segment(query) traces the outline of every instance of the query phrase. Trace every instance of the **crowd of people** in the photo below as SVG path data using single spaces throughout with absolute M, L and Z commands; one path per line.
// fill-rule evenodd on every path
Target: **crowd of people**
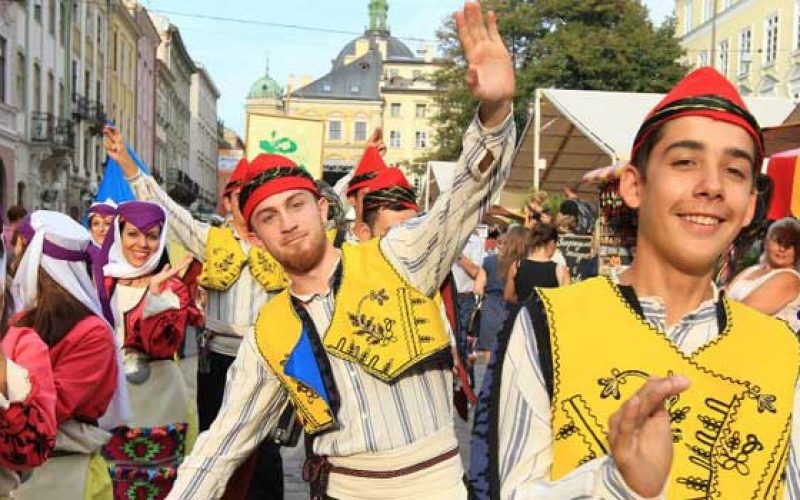
M 482 223 L 509 174 L 516 138 L 513 116 L 514 69 L 493 15 L 471 1 L 454 17 L 468 68 L 466 84 L 480 107 L 465 134 L 453 182 L 424 214 L 403 171 L 385 165 L 381 130 L 375 130 L 356 169 L 332 187 L 324 186 L 286 156 L 262 154 L 238 164 L 223 191 L 227 222 L 219 228 L 196 220 L 141 169 L 114 126 L 104 129 L 106 153 L 120 168 L 137 199 L 96 201 L 84 225 L 59 212 L 9 208 L 3 234 L 0 372 L 0 498 L 170 499 L 283 499 L 282 447 L 304 444 L 307 457 L 302 473 L 314 499 L 782 497 L 800 499 L 800 393 L 798 389 L 800 306 L 800 222 L 790 217 L 771 224 L 759 245 L 762 257 L 728 283 L 716 283 L 717 267 L 744 229 L 759 223 L 756 177 L 765 154 L 762 132 L 735 89 L 713 69 L 703 67 L 683 79 L 644 119 L 620 178 L 620 196 L 638 216 L 636 252 L 630 265 L 600 277 L 596 260 L 575 276 L 558 248 L 563 235 L 592 234 L 597 212 L 569 185 L 556 211 L 539 192 L 526 203 L 524 220 L 501 227 Z M 456 413 L 467 420 L 470 404 L 475 410 L 468 475 L 463 468 L 454 427 Z M 484 380 L 474 380 L 474 363 L 487 363 Z M 187 256 L 170 255 L 171 239 Z

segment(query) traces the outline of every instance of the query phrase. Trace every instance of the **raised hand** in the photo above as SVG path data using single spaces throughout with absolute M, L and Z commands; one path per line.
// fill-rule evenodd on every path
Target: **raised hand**
M 178 275 L 190 265 L 193 259 L 193 256 L 186 256 L 179 264 L 179 265 L 173 268 L 168 264 L 157 274 L 152 276 L 149 281 L 149 293 L 156 295 L 158 295 L 162 292 L 166 281 Z
M 366 143 L 366 147 L 375 147 L 381 156 L 386 155 L 387 147 L 383 139 L 383 131 L 381 126 L 375 128 L 372 134 Z
M 121 167 L 125 175 L 129 177 L 135 175 L 138 171 L 138 167 L 128 153 L 124 138 L 119 130 L 115 127 L 108 125 L 103 128 L 103 145 L 105 150 L 109 157 L 115 160 Z
M 514 68 L 509 54 L 498 31 L 496 17 L 494 11 L 489 11 L 485 20 L 478 2 L 467 1 L 463 10 L 455 14 L 456 28 L 468 67 L 467 72 L 467 83 L 473 96 L 492 112 L 502 110 L 507 112 L 500 118 L 504 120 L 514 96 L 515 88 Z
M 644 497 L 655 497 L 663 491 L 670 472 L 673 456 L 673 439 L 669 415 L 665 407 L 666 400 L 686 390 L 691 385 L 687 378 L 680 376 L 671 376 L 664 378 L 652 378 L 609 419 L 609 440 L 612 457 L 625 483 L 637 494 Z

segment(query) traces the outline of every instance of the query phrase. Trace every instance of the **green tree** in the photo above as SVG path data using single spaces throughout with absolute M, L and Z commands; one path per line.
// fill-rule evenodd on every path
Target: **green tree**
M 520 132 L 527 119 L 529 103 L 537 88 L 553 88 L 645 92 L 666 92 L 686 74 L 688 68 L 676 62 L 684 53 L 675 38 L 675 19 L 667 19 L 657 27 L 649 20 L 647 8 L 638 0 L 483 0 L 484 9 L 494 9 L 498 16 L 499 28 L 512 55 L 516 69 L 517 91 L 515 102 L 515 118 Z M 435 75 L 435 80 L 442 92 L 437 99 L 439 111 L 434 119 L 438 149 L 434 156 L 438 159 L 454 159 L 460 153 L 462 132 L 473 117 L 476 103 L 471 99 L 465 83 L 464 63 L 452 21 L 446 21 L 438 33 L 446 63 Z

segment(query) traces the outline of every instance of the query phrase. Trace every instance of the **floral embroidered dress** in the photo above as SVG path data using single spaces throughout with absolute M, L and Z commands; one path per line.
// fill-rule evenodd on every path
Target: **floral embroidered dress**
M 116 499 L 163 499 L 169 493 L 179 465 L 185 453 L 190 403 L 186 386 L 175 360 L 176 353 L 182 344 L 187 323 L 189 295 L 186 286 L 176 278 L 171 278 L 160 294 L 152 294 L 147 288 L 125 285 L 110 279 L 106 280 L 114 316 L 116 334 L 122 347 L 132 413 L 129 425 L 114 429 L 112 438 L 102 451 L 109 462 Z

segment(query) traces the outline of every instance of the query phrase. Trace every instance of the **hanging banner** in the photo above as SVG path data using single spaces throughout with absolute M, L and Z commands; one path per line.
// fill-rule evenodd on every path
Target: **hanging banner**
M 322 177 L 322 160 L 324 125 L 323 121 L 300 118 L 251 114 L 247 114 L 246 133 L 246 154 L 249 162 L 260 153 L 278 154 L 290 158 L 296 163 L 306 168 L 316 180 Z

